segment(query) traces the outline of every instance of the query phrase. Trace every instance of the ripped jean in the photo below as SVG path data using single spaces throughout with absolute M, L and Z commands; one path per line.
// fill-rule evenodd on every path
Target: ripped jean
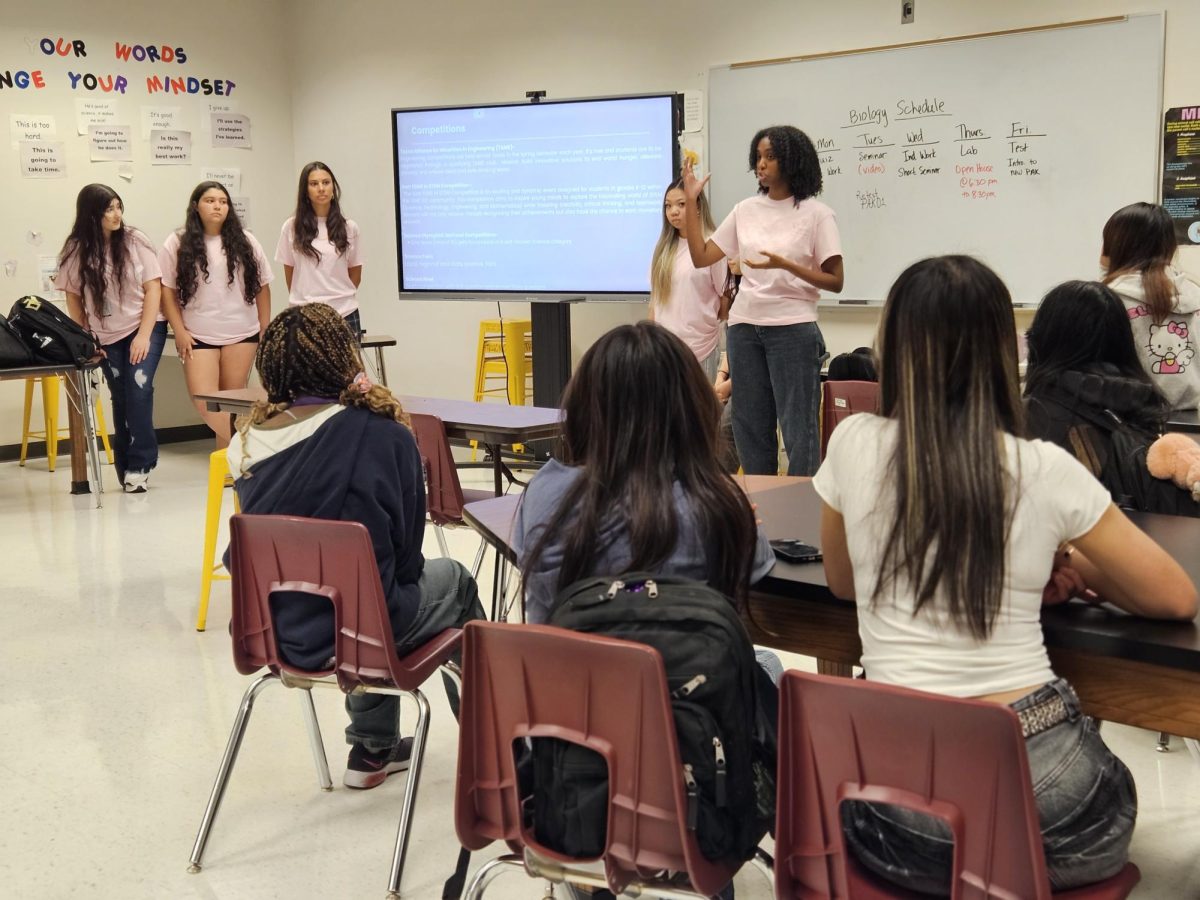
M 1100 737 L 1095 721 L 1081 713 L 1077 696 L 1065 679 L 1058 679 L 1010 704 L 1015 711 L 1027 708 L 1058 693 L 1066 704 L 1069 719 L 1025 740 L 1048 874 L 1053 891 L 1094 883 L 1116 874 L 1126 863 L 1136 815 L 1137 800 L 1133 779 L 1126 765 L 1109 750 Z M 865 868 L 895 884 L 937 896 L 949 896 L 953 846 L 948 827 L 939 819 L 891 805 L 852 801 L 842 804 L 842 825 L 848 848 Z
M 166 340 L 166 322 L 157 322 L 151 332 L 147 356 L 134 367 L 130 362 L 130 349 L 137 332 L 104 347 L 105 359 L 101 367 L 111 393 L 115 437 L 112 444 L 115 466 L 119 480 L 123 483 L 126 472 L 150 471 L 156 466 L 158 459 L 158 446 L 153 423 L 153 380 Z

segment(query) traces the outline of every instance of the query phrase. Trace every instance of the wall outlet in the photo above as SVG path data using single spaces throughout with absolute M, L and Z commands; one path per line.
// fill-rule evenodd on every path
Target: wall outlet
M 901 0 L 901 24 L 910 24 L 914 22 L 915 18 L 915 0 Z

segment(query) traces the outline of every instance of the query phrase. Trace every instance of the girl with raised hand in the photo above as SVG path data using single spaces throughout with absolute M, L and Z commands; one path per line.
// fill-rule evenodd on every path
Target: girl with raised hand
M 1179 564 L 1115 508 L 1107 490 L 1068 452 L 1048 442 L 1027 440 L 1017 378 L 1017 343 L 1009 292 L 990 268 L 967 256 L 949 256 L 920 261 L 904 271 L 889 292 L 880 323 L 881 415 L 853 415 L 835 430 L 813 485 L 822 499 L 822 547 L 828 584 L 834 595 L 856 602 L 865 676 L 873 681 L 1010 705 L 1022 721 L 1051 884 L 1057 890 L 1108 878 L 1125 864 L 1136 813 L 1135 785 L 1127 768 L 1108 749 L 1069 684 L 1052 670 L 1040 627 L 1040 606 L 1088 591 L 1132 613 L 1150 617 L 1187 619 L 1196 616 L 1197 590 Z M 866 868 L 907 888 L 948 895 L 953 846 L 948 829 L 940 820 L 886 804 L 856 802 L 843 807 L 843 824 L 851 849 Z
M 1144 366 L 1172 409 L 1193 409 L 1200 405 L 1200 359 L 1196 359 L 1197 332 L 1200 327 L 1200 284 L 1174 266 L 1177 245 L 1173 220 L 1162 206 L 1141 202 L 1123 207 L 1111 216 L 1103 228 L 1101 264 L 1106 272 L 1104 282 L 1120 296 L 1131 322 L 1135 344 Z
M 253 235 L 243 229 L 226 188 L 216 181 L 201 182 L 190 195 L 183 227 L 168 236 L 159 255 L 163 278 L 163 308 L 174 332 L 176 348 L 184 369 L 189 395 L 245 387 L 261 335 L 270 320 L 270 283 L 274 276 L 260 244 Z M 198 412 L 215 434 L 217 449 L 229 445 L 230 422 L 227 414 L 208 411 L 204 403 L 193 400 Z
M 758 180 L 758 194 L 738 203 L 709 239 L 703 234 L 698 202 L 708 178 L 696 179 L 690 160 L 684 164 L 683 187 L 687 199 L 686 234 L 693 265 L 699 268 L 712 265 L 726 257 L 742 262 L 742 283 L 728 322 L 728 355 L 733 378 L 733 426 L 737 448 L 746 474 L 778 474 L 777 422 L 788 454 L 788 475 L 812 475 L 819 463 L 820 370 L 826 349 L 817 321 L 817 302 L 822 290 L 840 293 L 844 281 L 840 237 L 832 209 L 815 199 L 822 189 L 822 175 L 815 147 L 805 134 L 792 126 L 774 126 L 757 132 L 750 144 L 749 163 Z
M 322 162 L 314 161 L 304 166 L 300 174 L 295 212 L 283 225 L 274 259 L 283 264 L 291 305 L 320 302 L 330 305 L 345 321 L 357 341 L 362 333 L 357 291 L 361 281 L 363 257 L 358 226 L 354 221 L 344 217 L 340 208 L 340 187 L 329 166 Z
M 160 312 L 160 267 L 153 244 L 142 232 L 123 223 L 123 201 L 113 189 L 101 184 L 88 184 L 77 195 L 75 221 L 61 251 L 54 286 L 65 292 L 70 318 L 96 335 L 105 357 L 102 369 L 111 393 L 115 435 L 112 446 L 118 478 L 126 493 L 144 493 L 148 488 L 149 473 L 158 462 L 158 447 L 153 420 L 153 381 L 166 339 L 166 323 Z
M 710 382 L 716 382 L 720 358 L 721 303 L 729 268 L 723 259 L 708 267 L 698 268 L 693 265 L 683 231 L 685 226 L 686 202 L 681 179 L 668 186 L 664 195 L 662 229 L 652 257 L 650 318 L 675 334 L 694 352 Z M 706 197 L 702 192 L 697 199 L 703 236 L 707 238 L 715 229 Z

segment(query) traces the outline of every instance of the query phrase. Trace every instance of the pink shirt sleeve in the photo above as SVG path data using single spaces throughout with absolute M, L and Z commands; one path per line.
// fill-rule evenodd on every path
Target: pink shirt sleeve
M 162 272 L 156 252 L 149 239 L 139 233 L 131 236 L 130 244 L 135 258 L 141 286 L 152 280 L 161 278 Z
M 839 231 L 836 222 L 835 214 L 831 210 L 816 223 L 813 248 L 813 256 L 818 266 L 833 257 L 842 255 Z
M 295 255 L 292 243 L 294 218 L 289 218 L 283 225 L 275 253 L 275 260 L 287 266 L 295 268 Z
M 737 213 L 737 205 L 726 217 L 710 238 L 722 251 L 728 259 L 738 259 L 739 251 L 736 217 Z
M 67 248 L 76 250 L 76 252 L 72 252 L 69 259 L 64 262 L 60 260 L 59 267 L 53 282 L 56 289 L 82 296 L 83 292 L 80 276 L 79 256 L 76 248 Z
M 348 245 L 346 255 L 348 268 L 352 268 L 363 265 L 365 261 L 361 249 L 360 231 L 356 223 L 352 220 L 347 220 L 347 229 Z
M 274 279 L 274 273 L 272 268 L 259 241 L 255 238 L 253 234 L 246 232 L 246 237 L 250 244 L 258 266 L 259 272 L 259 281 L 260 287 L 271 283 Z
M 162 285 L 172 290 L 177 290 L 177 271 L 179 240 L 178 235 L 173 232 L 166 238 L 158 256 L 159 267 L 162 273 Z

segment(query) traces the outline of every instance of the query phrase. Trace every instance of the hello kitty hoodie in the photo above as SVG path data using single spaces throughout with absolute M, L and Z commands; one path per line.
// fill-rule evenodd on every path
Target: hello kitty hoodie
M 1136 348 L 1144 366 L 1173 409 L 1193 409 L 1200 406 L 1200 360 L 1197 353 L 1197 341 L 1200 336 L 1200 285 L 1187 274 L 1172 267 L 1167 271 L 1177 293 L 1174 308 L 1161 324 L 1154 323 L 1145 303 L 1142 277 L 1138 274 L 1122 275 L 1108 284 L 1121 298 L 1129 315 Z

